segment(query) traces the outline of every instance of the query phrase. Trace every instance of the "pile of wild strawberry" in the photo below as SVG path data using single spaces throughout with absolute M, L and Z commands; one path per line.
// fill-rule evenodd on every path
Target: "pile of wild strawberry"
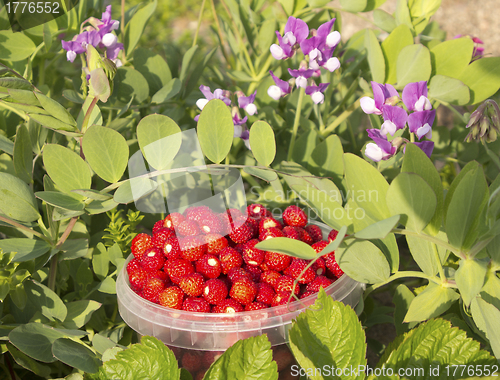
M 328 241 L 323 239 L 322 231 L 317 225 L 309 224 L 304 210 L 292 205 L 285 209 L 282 216 L 284 224 L 272 217 L 270 212 L 261 204 L 254 204 L 247 207 L 247 217 L 238 210 L 232 208 L 226 213 L 217 214 L 204 206 L 188 208 L 183 214 L 173 212 L 153 226 L 153 236 L 142 233 L 133 238 L 131 248 L 134 258 L 126 265 L 131 287 L 137 294 L 150 301 L 170 308 L 195 312 L 230 313 L 256 310 L 286 304 L 293 290 L 296 296 L 304 298 L 330 285 L 343 274 L 336 261 L 334 252 L 320 257 L 300 276 L 310 262 L 279 253 L 260 250 L 254 246 L 262 240 L 277 237 L 286 237 L 303 241 L 312 246 L 318 253 L 338 235 L 334 229 L 328 234 Z M 298 282 L 294 290 L 294 282 L 297 278 Z

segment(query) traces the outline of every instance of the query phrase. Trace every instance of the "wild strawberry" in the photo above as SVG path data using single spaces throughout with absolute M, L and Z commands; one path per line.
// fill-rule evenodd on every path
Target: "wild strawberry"
M 191 373 L 193 374 L 200 370 L 202 367 L 202 354 L 200 351 L 192 350 L 185 350 L 185 352 L 182 358 L 181 362 L 181 366 Z
M 246 269 L 239 267 L 235 268 L 232 268 L 228 273 L 227 277 L 231 283 L 231 284 L 238 280 L 245 278 L 245 279 L 252 280 L 252 276 L 251 275 Z
M 272 217 L 262 217 L 259 223 L 259 232 L 262 233 L 262 231 L 271 228 L 276 228 L 280 229 L 282 228 L 282 224 L 274 218 Z
M 253 302 L 245 306 L 245 311 L 251 311 L 265 309 L 269 307 L 269 306 L 263 303 L 259 302 Z
M 185 294 L 192 297 L 196 297 L 202 295 L 203 291 L 204 284 L 204 280 L 202 275 L 198 273 L 191 273 L 193 274 L 188 274 L 180 278 L 179 283 L 179 287 L 183 290 Z
M 271 306 L 273 307 L 287 304 L 290 297 L 291 292 L 282 292 L 280 293 L 276 293 L 275 297 L 273 299 Z M 295 300 L 293 296 L 290 300 L 290 302 L 296 301 Z
M 166 345 L 174 354 L 176 359 L 180 364 L 180 360 L 181 360 L 185 350 L 181 348 L 173 346 L 167 345 Z
M 234 246 L 233 248 L 239 252 L 241 254 L 243 254 L 243 250 L 244 246 L 245 243 L 239 243 L 235 245 Z
M 278 371 L 282 371 L 291 366 L 294 361 L 294 357 L 293 356 L 286 345 L 280 345 L 282 346 L 277 346 L 273 347 L 273 360 L 277 363 Z
M 257 288 L 256 284 L 252 281 L 247 279 L 240 279 L 234 282 L 229 293 L 230 297 L 242 304 L 246 305 L 252 302 L 257 294 Z
M 223 351 L 206 351 L 203 353 L 202 364 L 202 368 L 208 368 L 225 352 Z
M 249 265 L 256 266 L 260 265 L 264 261 L 265 255 L 265 251 L 255 248 L 255 245 L 259 243 L 259 239 L 252 239 L 247 242 L 243 247 L 243 251 L 242 256 L 245 263 Z
M 297 240 L 301 240 L 302 236 L 302 234 L 300 230 L 299 231 L 297 227 L 289 226 L 285 226 L 282 231 L 285 235 L 288 239 L 289 238 Z
M 163 220 L 161 220 L 156 222 L 155 221 L 154 227 L 153 225 L 152 232 L 153 234 L 157 233 L 160 229 L 164 228 L 163 224 Z
M 274 298 L 276 294 L 273 288 L 270 284 L 264 282 L 262 283 L 257 284 L 258 291 L 256 296 L 255 301 L 266 304 L 267 305 L 271 305 Z
M 237 251 L 234 248 L 226 247 L 220 253 L 219 257 L 222 269 L 222 274 L 228 274 L 230 269 L 235 268 L 241 267 L 243 263 L 242 255 Z
M 278 280 L 281 276 L 281 274 L 274 270 L 266 270 L 261 274 L 261 278 L 260 279 L 261 283 L 267 283 L 273 287 L 273 289 L 276 285 Z
M 216 305 L 212 308 L 212 312 L 215 313 L 230 313 L 230 314 L 244 311 L 243 307 L 240 303 L 233 299 L 227 299 L 222 301 L 217 305 Z
M 301 237 L 301 239 L 299 239 L 309 245 L 311 245 L 315 242 L 314 241 L 310 235 L 305 229 L 300 227 L 295 227 L 300 231 Z
M 268 271 L 270 270 L 267 264 L 265 262 L 260 265 L 259 266 L 260 269 L 262 269 L 262 271 Z
M 223 228 L 219 219 L 215 214 L 211 213 L 206 213 L 201 216 L 199 221 L 198 221 L 201 231 L 202 232 L 206 234 L 219 234 Z
M 232 228 L 234 229 L 229 233 L 229 237 L 236 243 L 244 243 L 251 239 L 253 236 L 253 229 L 246 221 L 236 228 Z
M 301 276 L 302 271 L 308 266 L 308 262 L 302 259 L 294 258 L 291 263 L 289 267 L 285 269 L 284 274 L 289 276 L 293 278 L 293 279 L 297 279 L 300 284 L 305 284 L 309 283 L 314 280 L 316 275 L 311 267 L 307 268 Z
M 340 278 L 344 273 L 339 266 L 336 260 L 334 252 L 330 253 L 330 254 L 323 256 L 327 269 L 331 271 L 335 276 L 335 277 Z
M 208 254 L 217 255 L 226 247 L 228 246 L 228 242 L 226 238 L 218 234 L 208 234 L 203 236 L 206 245 L 207 251 Z
M 325 289 L 334 282 L 334 281 L 324 276 L 317 276 L 315 279 L 306 286 L 306 292 L 310 291 L 313 292 L 319 292 L 319 291 L 321 287 Z
M 245 215 L 241 210 L 234 208 L 232 208 L 227 210 L 227 214 L 232 224 L 234 224 L 236 220 L 247 217 L 246 213 Z
M 259 235 L 259 240 L 263 241 L 271 238 L 280 237 L 285 237 L 285 235 L 283 231 L 275 227 L 271 227 L 269 228 L 261 231 Z
M 320 257 L 315 260 L 315 262 L 311 265 L 311 269 L 315 272 L 315 274 L 319 276 L 324 274 L 326 270 L 326 265 L 324 259 L 321 257 Z
M 159 295 L 163 290 L 165 286 L 164 282 L 161 280 L 157 278 L 149 278 L 144 286 L 142 294 L 144 298 L 152 302 L 157 303 L 159 302 Z
M 195 312 L 209 313 L 210 311 L 210 305 L 204 298 L 198 297 L 189 297 L 185 299 L 183 303 L 182 310 L 186 311 Z
M 135 258 L 130 261 L 129 262 L 126 267 L 127 271 L 128 274 L 140 268 L 141 267 L 140 262 L 141 261 Z
M 316 225 L 311 224 L 309 225 L 308 225 L 304 228 L 305 230 L 313 240 L 313 243 L 315 243 L 322 240 L 323 238 L 323 236 L 322 231 L 320 227 Z
M 289 266 L 291 261 L 291 257 L 287 255 L 276 252 L 268 251 L 266 251 L 265 256 L 265 263 L 268 265 L 269 269 L 274 270 L 279 272 L 284 270 Z
M 293 288 L 294 288 L 294 279 L 291 277 L 286 275 L 282 275 L 278 280 L 275 288 L 277 293 L 291 293 Z M 300 287 L 297 283 L 295 286 L 294 292 L 297 296 L 300 292 Z
M 317 293 L 318 292 L 311 291 L 307 291 L 307 290 L 298 297 L 301 299 L 302 299 Z
M 178 284 L 180 279 L 184 276 L 188 274 L 194 273 L 194 268 L 191 262 L 187 260 L 183 259 L 171 259 L 166 262 L 164 269 L 166 271 L 173 283 Z
M 228 288 L 223 280 L 217 279 L 211 279 L 206 282 L 204 286 L 202 294 L 206 301 L 210 303 L 215 305 L 220 303 L 227 297 L 228 293 Z
M 246 223 L 250 225 L 252 229 L 252 235 L 254 236 L 258 235 L 259 229 L 259 221 L 255 219 L 249 218 L 247 220 L 246 218 Z
M 167 228 L 162 227 L 162 228 L 155 233 L 154 234 L 152 238 L 152 245 L 158 248 L 163 249 L 163 248 L 165 241 L 173 237 L 175 237 L 175 232 Z
M 167 216 L 163 221 L 163 225 L 164 227 L 174 231 L 185 219 L 185 218 L 182 214 L 175 212 L 168 215 Z
M 313 244 L 312 247 L 315 251 L 316 253 L 320 253 L 329 243 L 329 242 L 322 240 Z
M 196 271 L 200 273 L 207 278 L 212 278 L 210 279 L 216 278 L 220 275 L 222 270 L 221 265 L 219 260 L 215 255 L 205 254 L 195 263 Z
M 161 250 L 155 247 L 154 247 L 147 250 L 142 257 L 141 261 L 141 265 L 146 271 L 150 272 L 154 272 L 162 268 L 165 262 L 165 258 Z
M 175 259 L 180 257 L 181 249 L 177 237 L 173 236 L 171 238 L 167 239 L 164 243 L 163 248 L 163 252 L 165 256 L 169 259 Z
M 247 213 L 249 218 L 255 219 L 259 219 L 267 214 L 267 210 L 263 205 L 259 204 L 252 204 L 247 207 Z
M 232 228 L 231 225 L 231 220 L 229 216 L 226 212 L 218 214 L 217 215 L 218 219 L 219 219 L 221 230 L 220 235 L 225 235 L 229 234 Z
M 189 236 L 181 239 L 179 243 L 181 250 L 180 256 L 185 259 L 191 261 L 195 261 L 200 259 L 206 252 L 206 247 L 204 241 L 200 237 L 194 236 Z
M 138 268 L 129 272 L 129 280 L 131 287 L 134 291 L 142 291 L 143 288 L 149 278 L 148 272 L 142 268 Z
M 146 251 L 147 250 L 152 247 L 152 240 L 150 236 L 146 234 L 142 233 L 136 235 L 132 241 L 131 244 L 131 250 L 135 258 L 140 259 L 141 259 L 142 256 Z
M 299 207 L 295 205 L 291 205 L 285 209 L 282 215 L 284 223 L 291 226 L 303 227 L 307 225 L 308 218 L 305 212 Z
M 337 231 L 333 229 L 332 229 L 328 235 L 328 241 L 331 242 L 335 240 L 338 234 L 338 231 Z
M 149 274 L 150 277 L 159 279 L 164 282 L 165 286 L 170 285 L 170 280 L 168 274 L 162 270 L 157 270 L 156 272 L 152 273 Z
M 181 235 L 184 236 L 194 236 L 199 234 L 200 233 L 200 229 L 199 228 L 198 223 L 192 220 L 185 220 L 178 226 L 176 231 Z
M 160 305 L 174 309 L 181 310 L 185 293 L 177 286 L 170 286 L 162 291 L 159 295 L 159 301 Z
M 245 265 L 243 268 L 250 274 L 251 278 L 254 282 L 258 282 L 260 281 L 260 277 L 263 271 L 260 267 L 251 265 Z

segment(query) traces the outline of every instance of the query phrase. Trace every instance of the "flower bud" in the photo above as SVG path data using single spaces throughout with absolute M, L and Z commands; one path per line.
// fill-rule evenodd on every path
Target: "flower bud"
M 480 141 L 484 144 L 496 141 L 498 134 L 500 131 L 500 109 L 498 105 L 495 101 L 488 99 L 482 104 L 472 113 L 466 128 L 470 128 L 470 132 L 465 139 L 466 142 L 470 142 L 473 140 Z

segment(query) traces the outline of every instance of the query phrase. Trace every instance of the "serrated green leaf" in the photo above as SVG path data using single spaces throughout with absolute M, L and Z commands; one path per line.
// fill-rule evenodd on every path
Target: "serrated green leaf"
M 0 248 L 6 253 L 13 252 L 17 252 L 13 259 L 14 262 L 22 262 L 32 260 L 44 254 L 50 250 L 50 245 L 46 242 L 41 240 L 18 238 L 13 238 L 11 239 L 4 239 L 0 240 Z
M 385 82 L 394 84 L 397 80 L 397 60 L 401 50 L 405 47 L 413 44 L 413 35 L 407 25 L 401 24 L 393 30 L 389 36 L 382 42 L 381 47 L 385 60 L 386 79 Z M 384 11 L 378 10 L 377 11 L 385 13 Z M 375 12 L 374 17 L 375 19 Z
M 395 215 L 391 217 L 375 223 L 354 234 L 355 237 L 359 239 L 384 239 L 390 232 L 399 222 L 400 218 L 400 215 Z
M 431 73 L 431 64 L 430 53 L 427 47 L 421 44 L 407 45 L 401 50 L 397 59 L 396 74 L 398 87 L 402 88 L 410 82 L 425 81 L 429 80 Z
M 452 289 L 431 283 L 425 288 L 425 290 L 418 294 L 412 302 L 404 320 L 406 322 L 419 322 L 439 316 L 451 307 L 454 302 L 461 297 Z
M 55 358 L 68 365 L 88 373 L 97 373 L 102 362 L 86 345 L 67 338 L 59 338 L 52 343 L 52 353 Z
M 53 191 L 43 191 L 35 193 L 36 197 L 53 206 L 72 211 L 81 211 L 85 208 L 85 204 L 80 200 L 70 195 L 64 193 Z
M 141 36 L 148 21 L 153 14 L 157 6 L 157 0 L 155 0 L 148 4 L 136 12 L 125 27 L 124 47 L 127 57 L 131 56 L 131 55 Z
M 469 258 L 460 260 L 459 267 L 455 273 L 455 280 L 465 305 L 469 306 L 473 298 L 477 296 L 483 287 L 485 281 L 488 265 L 488 261 Z
M 468 65 L 462 73 L 457 79 L 461 80 L 464 84 L 468 86 L 470 90 L 470 100 L 469 104 L 476 104 L 483 101 L 497 92 L 500 87 L 500 75 L 498 75 L 498 68 L 500 64 L 500 57 L 486 57 L 476 60 L 469 65 Z
M 175 78 L 170 81 L 153 95 L 152 102 L 157 104 L 165 102 L 173 97 L 179 93 L 182 87 L 182 82 L 177 78 Z
M 64 321 L 67 315 L 67 308 L 57 294 L 46 286 L 35 281 L 26 281 L 24 284 L 24 288 L 26 292 L 29 302 L 46 317 L 52 320 L 55 318 L 60 321 Z
M 453 39 L 440 43 L 431 48 L 430 52 L 431 54 L 433 75 L 443 75 L 458 79 L 469 64 L 472 58 L 472 54 L 474 49 L 474 44 L 471 38 L 463 37 L 464 38 Z
M 262 250 L 267 251 L 271 251 L 280 253 L 288 255 L 294 257 L 310 260 L 316 257 L 316 253 L 313 248 L 306 243 L 299 240 L 292 239 L 284 237 L 277 237 L 275 238 L 267 239 L 258 243 L 255 247 Z
M 372 80 L 378 83 L 385 83 L 386 71 L 384 56 L 378 40 L 374 33 L 371 29 L 365 29 L 365 47 L 367 50 L 367 57 L 370 70 L 372 76 Z M 348 3 L 353 3 L 353 0 L 347 0 Z
M 264 121 L 256 121 L 251 127 L 249 141 L 252 148 L 252 153 L 259 163 L 264 166 L 270 166 L 274 159 L 276 154 L 276 145 L 274 132 L 270 125 Z
M 0 213 L 19 221 L 26 222 L 31 222 L 36 220 L 40 217 L 37 204 L 34 196 L 31 190 L 25 182 L 10 174 L 0 172 Z
M 25 125 L 21 125 L 17 131 L 16 138 L 14 146 L 14 152 L 13 159 L 15 171 L 17 176 L 28 184 L 32 182 L 33 160 L 33 155 L 31 147 L 31 142 L 30 138 L 29 133 Z
M 102 304 L 92 300 L 80 300 L 66 303 L 67 311 L 67 315 L 64 321 L 63 325 L 67 328 L 72 329 L 76 329 L 80 328 L 86 324 L 90 319 L 93 313 L 100 308 Z

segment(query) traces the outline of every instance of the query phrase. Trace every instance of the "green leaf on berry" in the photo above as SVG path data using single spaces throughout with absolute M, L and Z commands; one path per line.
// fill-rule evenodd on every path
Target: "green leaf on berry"
M 274 238 L 267 239 L 257 244 L 255 247 L 262 250 L 267 251 L 271 251 L 280 253 L 308 260 L 314 259 L 316 257 L 316 253 L 313 248 L 306 243 L 299 240 L 292 239 L 284 237 L 276 237 Z

